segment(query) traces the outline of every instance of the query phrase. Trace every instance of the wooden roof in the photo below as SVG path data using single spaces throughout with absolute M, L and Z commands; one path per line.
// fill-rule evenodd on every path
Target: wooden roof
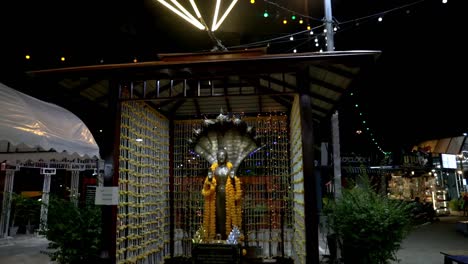
M 120 87 L 120 91 L 126 91 L 124 100 L 144 100 L 163 113 L 178 119 L 219 113 L 221 106 L 225 111 L 235 113 L 288 112 L 292 103 L 292 96 L 299 91 L 298 82 L 305 81 L 306 92 L 312 96 L 312 106 L 316 122 L 330 115 L 339 102 L 341 97 L 364 68 L 372 66 L 380 51 L 352 51 L 286 54 L 267 54 L 263 48 L 239 51 L 179 54 L 160 54 L 158 61 L 118 64 L 95 65 L 41 70 L 28 72 L 34 79 L 47 80 L 48 85 L 57 84 L 57 91 L 80 99 L 100 107 L 108 107 L 109 92 Z M 116 82 L 121 86 L 113 86 Z M 299 80 L 298 75 L 303 76 Z

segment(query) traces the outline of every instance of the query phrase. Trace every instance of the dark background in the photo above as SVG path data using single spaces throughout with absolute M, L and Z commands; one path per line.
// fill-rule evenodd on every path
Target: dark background
M 376 63 L 367 73 L 365 78 L 359 79 L 353 84 L 353 96 L 345 95 L 340 106 L 340 121 L 343 152 L 372 152 L 377 150 L 370 140 L 373 136 L 384 151 L 394 151 L 411 146 L 423 140 L 460 135 L 468 130 L 466 118 L 466 89 L 464 69 L 466 61 L 465 16 L 462 12 L 461 1 L 450 0 L 444 5 L 441 0 L 412 1 L 408 0 L 368 0 L 350 1 L 333 1 L 333 13 L 339 28 L 335 35 L 335 50 L 381 50 L 382 54 Z M 206 33 L 193 27 L 169 11 L 156 1 L 105 0 L 37 1 L 24 0 L 20 1 L 0 1 L 0 30 L 1 34 L 0 81 L 14 88 L 21 88 L 27 70 L 91 64 L 130 62 L 136 57 L 139 61 L 155 60 L 158 53 L 207 51 L 213 47 Z M 261 0 L 252 5 L 249 0 L 241 0 L 215 35 L 228 47 L 281 37 L 286 38 L 268 42 L 270 52 L 281 53 L 290 52 L 297 47 L 298 52 L 317 51 L 324 48 L 322 39 L 320 48 L 307 33 L 295 35 L 295 41 L 289 41 L 289 35 L 304 30 L 307 23 L 314 27 L 322 25 L 323 11 L 323 1 L 285 0 L 272 1 L 281 7 Z M 307 13 L 311 18 L 304 17 L 305 22 L 302 26 L 290 20 L 286 26 L 282 24 L 283 18 L 289 18 L 293 13 L 286 10 L 297 11 L 298 18 Z M 200 1 L 200 8 L 208 14 L 215 1 Z M 270 18 L 265 19 L 262 14 L 267 9 Z M 24 60 L 25 54 L 31 54 L 32 60 Z M 383 22 L 376 21 L 379 15 L 383 16 Z M 65 63 L 58 60 L 62 56 L 66 57 Z M 364 131 L 361 135 L 354 133 L 359 129 Z M 353 22 L 342 23 L 359 18 L 364 18 Z M 67 107 L 65 100 L 62 106 Z

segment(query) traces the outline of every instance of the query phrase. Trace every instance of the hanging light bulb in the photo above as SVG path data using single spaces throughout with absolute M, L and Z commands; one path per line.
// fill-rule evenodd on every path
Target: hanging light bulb
M 302 18 L 299 20 L 299 24 L 303 24 L 303 22 L 304 22 Z
M 250 0 L 251 5 L 252 4 L 255 4 L 255 0 Z
M 307 27 L 307 30 L 311 30 L 311 26 L 309 24 Z
M 31 58 L 29 54 L 27 54 L 26 56 L 25 54 L 25 59 L 29 60 Z
M 336 32 L 337 31 L 337 27 L 335 26 L 333 30 Z
M 447 0 L 442 0 L 442 3 L 445 4 L 449 1 Z
M 378 19 L 379 22 L 382 22 L 383 20 L 382 16 L 381 18 L 380 16 Z
M 265 18 L 269 17 L 269 14 L 267 10 L 265 10 L 265 13 L 264 11 L 263 15 Z
M 294 37 L 292 35 L 290 38 L 290 41 L 293 41 L 294 39 Z
M 318 43 L 318 38 L 316 37 L 314 41 L 317 43 Z
M 318 47 L 319 47 L 319 43 L 316 43 L 315 46 Z
M 283 24 L 287 24 L 288 21 L 285 19 L 283 20 Z
M 294 16 L 293 14 L 291 17 L 292 20 L 295 20 L 296 18 L 295 14 Z
M 327 33 L 327 29 L 324 29 L 323 32 L 326 33 Z
M 313 31 L 310 31 L 310 35 L 313 35 L 314 34 Z
M 294 49 L 293 52 L 296 53 L 297 53 L 297 49 Z

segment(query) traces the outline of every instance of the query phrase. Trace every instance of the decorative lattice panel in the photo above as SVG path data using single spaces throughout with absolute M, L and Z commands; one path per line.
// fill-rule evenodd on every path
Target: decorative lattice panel
M 119 170 L 119 199 L 117 221 L 117 234 L 116 257 L 117 263 L 164 263 L 164 256 L 169 255 L 169 219 L 170 215 L 169 200 L 169 121 L 164 117 L 141 102 L 122 102 L 121 120 Z
M 245 243 L 250 246 L 256 246 L 261 247 L 263 257 L 281 256 L 284 249 L 285 256 L 290 256 L 292 252 L 292 212 L 290 176 L 288 123 L 288 117 L 284 114 L 272 114 L 272 115 L 253 117 L 244 117 L 243 119 L 247 124 L 256 128 L 261 148 L 246 158 L 239 168 L 237 174 L 242 180 L 244 197 L 243 202 L 243 224 L 241 228 L 246 236 Z M 191 248 L 191 239 L 197 229 L 201 226 L 203 213 L 203 199 L 201 193 L 203 181 L 208 172 L 209 164 L 191 150 L 187 140 L 191 137 L 194 129 L 202 128 L 201 120 L 189 120 L 187 121 L 176 121 L 174 125 L 174 177 L 175 241 L 175 255 L 190 256 Z
M 302 148 L 301 119 L 299 101 L 299 97 L 295 95 L 295 97 L 291 112 L 290 133 L 291 142 L 290 146 L 291 150 L 291 175 L 293 190 L 293 200 L 294 214 L 293 212 L 294 230 L 293 258 L 296 263 L 305 263 L 305 258 L 306 254 L 305 247 L 305 229 L 304 212 L 305 214 L 304 205 L 304 184 Z

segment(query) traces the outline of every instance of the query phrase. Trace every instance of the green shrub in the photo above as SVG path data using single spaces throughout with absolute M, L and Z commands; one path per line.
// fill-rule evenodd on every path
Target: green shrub
M 453 199 L 449 201 L 449 209 L 452 211 L 460 211 L 462 210 L 462 206 L 463 200 L 461 200 Z
M 49 202 L 47 227 L 39 233 L 46 236 L 49 241 L 48 249 L 51 250 L 45 253 L 51 257 L 51 260 L 56 261 L 61 264 L 90 263 L 99 263 L 99 258 L 101 247 L 101 211 L 100 207 L 93 205 L 87 205 L 79 208 L 69 201 L 52 197 Z
M 342 256 L 345 263 L 376 264 L 388 263 L 389 260 L 396 260 L 396 253 L 400 247 L 402 241 L 410 231 L 412 224 L 411 210 L 413 205 L 398 200 L 394 200 L 376 193 L 371 187 L 368 181 L 363 179 L 363 185 L 349 190 L 343 190 L 342 197 L 334 201 L 330 201 L 324 209 L 324 213 L 327 217 L 328 228 L 332 231 L 337 238 L 341 251 Z

